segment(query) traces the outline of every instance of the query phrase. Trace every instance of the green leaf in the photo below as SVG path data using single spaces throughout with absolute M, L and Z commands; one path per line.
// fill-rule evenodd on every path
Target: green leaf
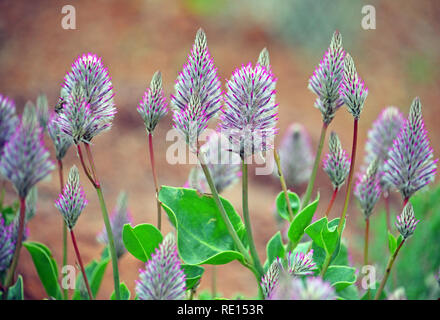
M 86 275 L 90 285 L 90 288 L 95 299 L 97 295 L 106 269 L 108 264 L 111 259 L 107 258 L 99 261 L 94 260 L 85 266 Z M 85 289 L 85 285 L 82 274 L 80 272 L 76 282 L 76 289 L 72 298 L 73 300 L 88 299 L 88 295 L 81 292 L 81 288 Z
M 380 286 L 380 283 L 378 282 L 375 283 L 375 288 L 373 289 L 369 289 L 369 294 L 368 291 L 366 291 L 360 300 L 372 300 L 375 298 L 377 291 Z M 386 293 L 385 295 L 385 290 L 383 290 L 379 298 L 379 300 L 383 300 L 387 298 Z
M 339 245 L 339 238 L 337 229 L 337 225 L 339 222 L 339 218 L 333 220 L 329 223 L 326 216 L 310 225 L 304 231 L 310 236 L 314 243 L 325 250 L 326 254 L 334 253 Z
M 128 288 L 124 282 L 121 282 L 119 288 L 120 286 L 120 300 L 130 300 L 131 294 Z M 110 299 L 112 300 L 116 300 L 116 296 L 114 290 L 113 292 Z
M 186 288 L 187 290 L 191 289 L 198 283 L 201 278 L 203 274 L 205 269 L 202 267 L 195 265 L 182 264 L 181 266 L 185 274 L 186 282 Z
M 356 269 L 351 267 L 345 266 L 331 265 L 333 266 L 329 266 L 324 276 L 324 280 L 329 281 L 331 285 L 335 287 L 336 291 L 342 290 L 350 285 L 355 283 L 356 279 Z
M 266 247 L 267 257 L 267 261 L 265 265 L 269 267 L 272 263 L 277 257 L 284 258 L 285 253 L 285 249 L 282 240 L 281 233 L 278 231 L 268 242 Z
M 151 258 L 151 255 L 163 240 L 163 237 L 159 230 L 154 226 L 150 224 L 140 224 L 133 228 L 128 224 L 124 224 L 123 231 L 122 235 L 124 244 L 127 250 L 135 257 L 140 260 L 144 262 Z
M 359 295 L 359 291 L 356 285 L 354 284 L 352 285 L 350 285 L 345 288 L 338 291 L 337 294 L 340 300 L 358 300 L 360 299 Z
M 281 191 L 276 198 L 276 206 L 278 214 L 284 219 L 290 222 L 290 218 L 287 205 L 286 202 L 285 196 L 283 191 Z M 293 215 L 295 215 L 298 211 L 300 207 L 300 199 L 297 194 L 288 190 L 287 192 L 292 210 Z
M 21 275 L 19 275 L 17 280 L 15 284 L 9 288 L 7 298 L 7 300 L 24 300 L 23 287 L 23 279 Z M 0 296 L 1 298 L 1 294 Z
M 229 233 L 225 224 L 212 196 L 208 195 L 202 195 L 192 189 L 178 188 L 162 186 L 158 196 L 171 222 L 177 228 L 177 245 L 180 256 L 185 263 L 193 265 L 208 264 L 216 265 L 229 263 L 234 260 L 244 261 L 242 254 L 238 251 L 232 238 Z M 227 199 L 220 198 L 231 223 L 244 245 L 246 246 L 246 237 L 245 228 L 241 219 Z
M 62 295 L 60 286 L 58 282 L 58 270 L 56 262 L 52 256 L 51 251 L 47 247 L 42 244 L 34 242 L 24 242 L 23 245 L 29 252 L 31 256 L 35 266 L 40 279 L 49 297 L 53 297 L 58 300 L 62 300 Z
M 298 215 L 296 215 L 289 228 L 288 232 L 288 236 L 292 243 L 297 244 L 302 238 L 304 234 L 305 229 L 309 226 L 312 220 L 313 216 L 316 211 L 319 201 L 319 193 L 317 198 L 303 209 L 301 211 Z
M 397 247 L 397 240 L 394 236 L 389 230 L 388 233 L 388 244 L 389 250 L 391 254 L 394 253 Z

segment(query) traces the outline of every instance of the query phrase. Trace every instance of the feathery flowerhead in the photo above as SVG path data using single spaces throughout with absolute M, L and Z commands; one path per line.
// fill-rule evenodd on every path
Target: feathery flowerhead
M 79 172 L 75 164 L 70 170 L 67 182 L 63 189 L 63 191 L 55 202 L 55 206 L 61 213 L 64 219 L 69 230 L 73 229 L 80 215 L 84 209 L 88 202 L 87 201 L 82 187 L 79 180 Z
M 128 209 L 127 204 L 127 196 L 126 192 L 121 192 L 118 197 L 117 204 L 110 219 L 111 227 L 113 233 L 116 253 L 118 258 L 119 258 L 127 251 L 123 243 L 122 234 L 123 228 L 125 224 L 132 222 L 132 218 Z M 97 240 L 101 243 L 108 245 L 108 236 L 105 227 L 97 237 Z
M 299 123 L 293 123 L 288 128 L 284 136 L 280 145 L 279 152 L 281 168 L 287 184 L 290 186 L 297 186 L 307 182 L 310 177 L 312 170 L 314 155 L 309 134 L 304 126 Z M 278 176 L 277 168 L 274 168 L 274 175 Z
M 320 277 L 306 277 L 305 279 L 297 278 L 288 278 L 281 279 L 279 284 L 275 289 L 270 297 L 271 300 L 336 300 L 336 295 L 333 287 L 331 287 L 330 283 L 325 281 Z
M 185 292 L 186 288 L 185 283 L 185 275 L 181 267 L 174 238 L 172 234 L 168 234 L 159 246 L 146 264 L 145 270 L 140 270 L 139 280 L 136 281 L 136 292 L 140 300 L 183 300 L 185 296 Z
M 240 168 L 240 159 L 238 155 L 227 151 L 226 148 L 228 142 L 226 138 L 217 132 L 214 132 L 207 137 L 207 142 L 200 148 L 200 152 L 204 155 L 204 161 L 210 171 L 211 176 L 214 182 L 216 189 L 220 193 L 237 182 L 241 173 Z M 190 172 L 187 185 L 191 188 L 197 189 L 199 192 L 204 193 L 209 192 L 209 186 L 206 180 L 206 178 L 200 165 L 196 165 Z
M 290 251 L 287 255 L 287 259 L 288 267 L 287 265 L 288 272 L 292 275 L 296 276 L 307 275 L 311 275 L 316 268 L 316 263 L 313 262 L 313 250 L 310 250 L 308 253 L 298 252 L 294 255 Z
M 17 126 L 19 121 L 16 112 L 15 105 L 14 101 L 5 96 L 0 94 L 0 155 L 4 146 L 9 139 L 13 134 Z
M 259 57 L 257 63 L 258 64 L 263 67 L 268 68 L 270 68 L 270 58 L 269 53 L 267 49 L 268 48 L 263 48 L 259 55 Z
M 378 161 L 376 158 L 369 166 L 365 174 L 359 176 L 359 178 L 355 188 L 355 195 L 358 200 L 363 213 L 365 218 L 369 218 L 372 212 L 374 207 L 378 200 L 380 196 L 381 192 L 380 184 L 381 174 L 378 170 Z
M 116 111 L 114 104 L 114 95 L 111 80 L 107 70 L 103 65 L 101 59 L 94 54 L 88 53 L 81 56 L 73 63 L 71 71 L 65 76 L 61 96 L 62 108 L 60 111 L 60 128 L 67 134 L 72 137 L 75 143 L 79 143 L 80 141 L 89 142 L 96 135 L 101 132 L 110 128 Z
M 58 125 L 57 118 L 59 117 L 56 113 L 52 113 L 49 121 L 47 127 L 49 135 L 53 143 L 55 148 L 55 152 L 57 160 L 62 160 L 67 152 L 72 143 L 72 139 L 67 135 L 63 133 Z
M 183 70 L 180 72 L 175 85 L 175 95 L 171 96 L 172 105 L 177 113 L 184 112 L 195 113 L 187 110 L 191 103 L 191 97 L 197 96 L 200 103 L 200 110 L 196 110 L 204 115 L 209 120 L 214 116 L 221 107 L 222 100 L 221 83 L 217 74 L 217 70 L 208 49 L 206 36 L 203 30 L 199 29 L 197 32 L 194 44 L 191 52 L 188 57 L 187 63 L 183 65 Z M 193 115 L 197 118 L 199 116 Z
M 343 102 L 339 92 L 339 88 L 343 80 L 344 60 L 345 52 L 342 45 L 342 38 L 340 33 L 337 30 L 333 35 L 330 46 L 324 55 L 318 66 L 309 80 L 308 88 L 318 96 L 315 102 L 315 107 L 321 111 L 324 123 L 327 125 L 331 122 L 338 108 L 342 106 Z
M 365 163 L 370 163 L 377 158 L 379 167 L 377 171 L 384 171 L 384 164 L 388 157 L 389 150 L 393 145 L 393 140 L 396 138 L 404 124 L 405 120 L 401 112 L 395 107 L 391 106 L 384 109 L 383 110 L 373 124 L 368 133 L 368 137 L 365 148 L 366 152 Z M 381 186 L 384 191 L 389 190 L 389 185 L 382 177 L 381 182 Z
M 354 62 L 351 56 L 347 53 L 344 59 L 344 76 L 339 91 L 341 96 L 349 111 L 353 116 L 356 120 L 359 119 L 364 106 L 364 104 L 368 94 L 368 89 L 365 85 L 363 81 L 359 76 L 356 69 Z
M 16 240 L 16 236 L 14 232 L 13 224 L 6 225 L 5 219 L 0 213 L 0 272 L 4 271 L 8 269 L 12 261 L 13 255 L 15 250 Z
M 36 106 L 36 113 L 39 124 L 39 125 L 43 130 L 44 132 L 47 128 L 47 127 L 49 120 L 48 102 L 47 98 L 45 94 L 42 94 L 37 97 Z
M 231 78 L 227 83 L 228 89 L 225 98 L 225 107 L 222 114 L 220 126 L 222 133 L 226 135 L 232 146 L 232 151 L 238 153 L 243 159 L 257 152 L 265 151 L 272 148 L 271 142 L 277 132 L 276 126 L 278 105 L 275 102 L 275 93 L 276 79 L 270 69 L 257 64 L 254 68 L 250 62 L 249 64 L 239 69 L 235 70 Z
M 384 179 L 402 193 L 402 197 L 406 199 L 410 198 L 414 193 L 434 180 L 438 159 L 433 160 L 433 149 L 429 146 L 429 141 L 422 116 L 420 99 L 416 97 L 412 103 L 409 116 L 398 136 L 394 141 L 392 147 L 389 151 L 389 157 L 386 161 L 384 168 Z
M 404 239 L 406 239 L 410 237 L 414 232 L 416 227 L 420 220 L 416 220 L 415 218 L 413 206 L 408 202 L 404 208 L 400 216 L 397 216 L 397 219 L 396 226 L 398 230 Z
M 54 168 L 53 162 L 49 160 L 49 153 L 44 145 L 42 132 L 41 128 L 22 123 L 17 127 L 15 132 L 5 146 L 3 154 L 0 160 L 0 173 L 5 177 L 12 182 L 20 198 L 26 198 L 31 188 L 50 173 Z
M 165 116 L 168 111 L 162 86 L 162 75 L 158 70 L 153 76 L 151 81 L 150 86 L 145 92 L 143 97 L 139 104 L 137 109 L 139 113 L 143 119 L 146 129 L 148 133 L 152 134 L 155 128 L 162 117 Z
M 270 297 L 271 296 L 273 291 L 276 287 L 278 284 L 280 273 L 280 263 L 277 258 L 271 265 L 265 275 L 262 277 L 261 282 L 261 286 L 263 293 L 265 299 Z
M 334 189 L 339 189 L 344 183 L 348 175 L 350 167 L 350 160 L 347 156 L 345 151 L 342 147 L 341 143 L 338 136 L 335 132 L 331 132 L 329 140 L 329 152 L 323 162 L 323 169 L 328 175 L 333 185 Z

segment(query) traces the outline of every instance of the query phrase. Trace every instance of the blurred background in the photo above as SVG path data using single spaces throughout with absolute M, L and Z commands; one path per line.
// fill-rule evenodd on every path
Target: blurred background
M 112 209 L 121 190 L 127 190 L 129 207 L 135 223 L 156 223 L 154 191 L 149 162 L 144 125 L 136 110 L 137 105 L 156 70 L 161 70 L 167 97 L 173 92 L 174 82 L 191 49 L 197 29 L 201 27 L 205 30 L 210 50 L 222 81 L 229 78 L 235 68 L 250 61 L 255 62 L 261 49 L 266 46 L 270 53 L 272 68 L 277 78 L 277 101 L 279 105 L 279 135 L 275 141 L 278 145 L 289 124 L 299 121 L 308 129 L 315 151 L 321 124 L 321 113 L 313 107 L 315 96 L 306 88 L 309 78 L 328 46 L 333 32 L 338 29 L 343 37 L 344 48 L 353 56 L 359 73 L 369 88 L 369 95 L 360 121 L 359 144 L 361 148 L 358 159 L 362 159 L 363 147 L 368 129 L 383 107 L 397 105 L 406 116 L 412 99 L 417 95 L 421 98 L 426 125 L 435 155 L 439 156 L 440 130 L 439 122 L 440 46 L 440 1 L 368 1 L 376 10 L 376 30 L 364 30 L 361 25 L 363 1 L 256 0 L 193 0 L 171 1 L 148 0 L 114 1 L 49 0 L 27 1 L 0 0 L 0 92 L 15 100 L 19 114 L 28 100 L 35 101 L 39 94 L 46 93 L 51 107 L 56 104 L 63 77 L 74 60 L 82 53 L 92 52 L 101 57 L 112 78 L 118 112 L 111 130 L 93 140 L 95 158 L 108 207 Z M 51 249 L 57 262 L 62 258 L 62 219 L 52 203 L 60 190 L 55 172 L 50 179 L 39 183 L 39 198 L 36 217 L 29 224 L 30 240 L 42 242 Z M 265 260 L 265 244 L 278 229 L 273 215 L 274 199 L 280 189 L 279 181 L 270 176 L 251 175 L 250 206 L 254 235 L 261 258 Z M 102 247 L 95 239 L 104 226 L 94 190 L 83 175 L 84 188 L 90 202 L 75 228 L 83 260 L 87 262 L 99 257 Z M 166 148 L 173 142 L 165 142 L 165 135 L 172 125 L 170 113 L 159 125 L 155 135 L 156 158 L 160 184 L 183 186 L 191 169 L 191 165 L 169 165 L 165 159 Z M 257 294 L 253 275 L 236 262 L 218 268 L 218 291 L 229 298 L 240 292 L 249 297 Z M 27 298 L 40 299 L 46 296 L 28 252 L 23 249 L 19 271 L 23 274 Z M 359 240 L 355 235 L 362 235 L 362 218 L 355 201 L 351 201 L 346 236 L 355 263 L 361 261 Z M 345 149 L 350 150 L 352 138 L 352 118 L 343 106 L 329 128 L 338 133 Z M 127 253 L 119 262 L 122 279 L 133 292 L 135 279 L 142 264 Z M 315 190 L 321 194 L 318 216 L 326 208 L 332 191 L 328 177 L 320 170 Z M 76 12 L 76 30 L 64 30 L 61 25 L 63 5 L 74 5 Z M 223 195 L 241 212 L 240 184 L 226 190 Z M 108 298 L 114 288 L 109 265 L 98 298 Z M 72 148 L 65 159 L 65 169 L 79 162 Z M 330 216 L 335 217 L 341 213 L 343 198 L 340 194 Z M 201 289 L 210 289 L 210 266 L 201 281 Z M 15 199 L 15 191 L 8 185 L 6 201 L 10 203 Z M 393 209 L 400 208 L 400 195 L 393 194 Z M 74 263 L 73 249 L 69 242 L 69 262 Z M 306 186 L 294 186 L 293 190 L 300 194 Z M 386 260 L 388 252 L 384 249 L 381 259 Z M 172 230 L 167 220 L 164 230 Z M 47 139 L 47 144 L 53 153 L 51 143 Z

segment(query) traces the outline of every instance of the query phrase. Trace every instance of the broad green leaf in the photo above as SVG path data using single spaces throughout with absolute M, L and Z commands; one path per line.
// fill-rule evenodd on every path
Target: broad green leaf
M 284 258 L 285 253 L 285 249 L 282 240 L 281 233 L 278 231 L 268 242 L 266 247 L 267 259 L 267 266 L 269 267 L 272 263 L 277 257 L 282 258 Z
M 388 245 L 390 253 L 393 254 L 395 251 L 397 247 L 397 240 L 394 236 L 389 230 L 388 233 Z
M 21 275 L 19 275 L 17 280 L 15 284 L 9 288 L 7 296 L 7 300 L 24 300 L 23 287 L 23 279 Z M 1 294 L 0 296 L 1 298 Z
M 133 228 L 129 224 L 125 224 L 123 228 L 123 233 L 122 235 L 124 244 L 126 248 L 133 256 L 142 261 L 145 262 L 150 259 L 151 255 L 163 240 L 163 237 L 159 230 L 154 226 L 150 224 L 142 224 L 138 225 Z
M 285 196 L 283 191 L 281 191 L 278 195 L 276 199 L 276 206 L 278 214 L 284 219 L 290 222 L 290 218 L 287 205 L 286 202 Z M 298 211 L 300 207 L 300 199 L 296 193 L 289 191 L 287 191 L 293 215 L 295 215 Z
M 358 300 L 360 299 L 359 295 L 359 291 L 355 283 L 354 285 L 350 285 L 338 291 L 337 294 L 340 300 Z
M 186 288 L 187 290 L 191 289 L 198 283 L 201 278 L 203 274 L 205 269 L 202 266 L 183 264 L 181 266 L 185 274 L 186 282 Z
M 95 299 L 97 295 L 106 269 L 108 264 L 111 259 L 107 258 L 99 261 L 94 260 L 85 266 L 85 270 L 87 278 L 89 282 L 90 288 Z M 85 284 L 83 278 L 82 273 L 79 273 L 76 283 L 76 289 L 72 298 L 73 300 L 88 299 L 88 295 L 85 291 Z
M 192 189 L 178 188 L 162 186 L 158 196 L 171 222 L 177 228 L 177 245 L 180 256 L 185 263 L 193 265 L 208 264 L 212 264 L 216 265 L 229 263 L 230 261 L 237 260 L 243 261 L 243 256 L 237 249 L 233 240 L 229 233 L 221 215 L 212 196 L 208 195 L 202 195 Z M 244 245 L 246 246 L 246 237 L 245 228 L 241 219 L 227 199 L 220 198 L 231 223 Z
M 351 267 L 345 266 L 331 265 L 333 266 L 329 266 L 324 276 L 324 280 L 329 281 L 331 285 L 335 287 L 336 291 L 341 290 L 352 284 L 356 282 L 356 269 Z
M 325 250 L 326 254 L 334 253 L 338 246 L 338 242 L 339 238 L 337 230 L 337 225 L 339 222 L 339 218 L 333 220 L 329 223 L 326 216 L 310 225 L 304 231 L 309 235 L 316 245 L 320 246 Z
M 60 286 L 58 282 L 58 269 L 55 261 L 51 254 L 50 250 L 42 244 L 34 242 L 24 242 L 23 245 L 29 252 L 36 268 L 37 272 L 45 290 L 49 297 L 52 297 L 58 300 L 62 300 L 62 295 Z
M 120 283 L 120 299 L 123 300 L 130 300 L 131 294 L 128 288 L 124 282 Z M 110 298 L 112 300 L 116 300 L 116 296 L 114 290 Z
M 314 201 L 308 205 L 303 209 L 302 209 L 300 213 L 296 215 L 289 228 L 288 232 L 288 236 L 291 242 L 295 244 L 299 243 L 302 238 L 304 234 L 304 230 L 309 226 L 312 220 L 313 216 L 316 211 L 319 201 L 319 194 L 315 201 Z

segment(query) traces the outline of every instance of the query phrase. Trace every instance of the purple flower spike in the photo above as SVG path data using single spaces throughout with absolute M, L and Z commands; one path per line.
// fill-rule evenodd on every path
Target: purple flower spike
M 132 218 L 129 211 L 127 207 L 127 195 L 125 192 L 121 192 L 118 197 L 117 204 L 110 219 L 111 227 L 113 233 L 116 253 L 118 258 L 119 258 L 127 251 L 123 243 L 122 234 L 124 225 L 132 222 Z M 97 240 L 101 243 L 108 245 L 108 238 L 107 233 L 105 227 L 97 237 Z
M 231 151 L 238 153 L 243 159 L 257 152 L 265 151 L 272 148 L 271 142 L 277 132 L 276 126 L 278 105 L 275 102 L 275 92 L 276 79 L 268 67 L 264 67 L 258 64 L 254 68 L 250 62 L 249 64 L 235 71 L 230 79 L 227 83 L 228 90 L 225 99 L 225 108 L 221 117 L 220 127 L 231 143 Z
M 262 277 L 261 282 L 261 286 L 265 299 L 270 297 L 272 294 L 274 289 L 277 287 L 279 279 L 280 273 L 280 263 L 277 258 L 271 265 L 265 275 Z
M 321 277 L 308 277 L 304 279 L 298 278 L 287 278 L 282 279 L 269 298 L 271 300 L 335 300 L 336 296 L 334 288 L 331 286 L 329 282 L 324 281 Z
M 197 96 L 201 106 L 200 111 L 207 120 L 211 119 L 221 107 L 222 100 L 221 83 L 217 74 L 217 70 L 208 49 L 206 36 L 203 30 L 199 29 L 196 35 L 195 41 L 191 53 L 189 54 L 187 63 L 185 64 L 176 81 L 175 88 L 175 95 L 171 95 L 171 101 L 176 113 L 187 112 L 187 108 L 191 103 L 191 97 Z
M 368 133 L 368 137 L 365 148 L 366 150 L 365 163 L 371 163 L 374 159 L 378 159 L 378 172 L 383 172 L 385 161 L 388 160 L 388 155 L 389 149 L 393 146 L 393 142 L 403 127 L 405 120 L 401 112 L 395 107 L 391 106 L 384 109 L 376 119 Z M 383 192 L 388 191 L 390 186 L 382 176 L 381 185 Z
M 49 135 L 53 143 L 55 148 L 55 152 L 57 160 L 62 160 L 67 152 L 73 141 L 70 137 L 62 132 L 58 124 L 57 119 L 59 116 L 54 112 L 50 117 L 47 127 Z
M 16 240 L 16 235 L 14 231 L 14 223 L 6 225 L 5 221 L 2 215 L 0 213 L 0 273 L 8 269 L 12 261 L 13 255 L 15 250 Z
M 433 149 L 429 146 L 429 141 L 422 116 L 420 98 L 415 98 L 411 106 L 409 116 L 398 136 L 394 141 L 392 147 L 389 151 L 389 157 L 385 164 L 385 170 L 384 179 L 398 190 L 399 190 L 404 199 L 409 199 L 414 193 L 434 180 L 438 159 L 433 160 Z
M 52 161 L 49 160 L 49 153 L 44 145 L 42 132 L 41 128 L 28 125 L 22 123 L 17 127 L 15 132 L 4 147 L 3 155 L 0 160 L 0 173 L 5 177 L 12 182 L 20 198 L 25 199 L 31 188 L 48 175 L 55 167 Z
M 360 176 L 356 185 L 355 190 L 355 195 L 359 202 L 362 212 L 367 220 L 372 213 L 372 212 L 375 205 L 379 199 L 381 192 L 380 184 L 381 174 L 378 170 L 378 163 L 377 159 L 372 162 L 368 168 L 366 173 Z
M 316 263 L 313 262 L 313 250 L 310 250 L 308 253 L 298 252 L 293 256 L 292 252 L 289 252 L 287 256 L 288 265 L 287 269 L 290 274 L 296 276 L 305 275 L 309 275 L 313 274 L 313 270 L 316 269 Z
M 92 138 L 99 133 L 110 128 L 116 112 L 114 105 L 114 98 L 113 88 L 110 77 L 107 70 L 103 65 L 101 59 L 93 54 L 89 53 L 81 56 L 73 63 L 71 71 L 65 77 L 61 97 L 60 120 L 59 125 L 66 134 L 70 135 L 76 144 L 82 141 L 89 143 Z
M 289 186 L 298 186 L 308 181 L 312 171 L 314 155 L 309 134 L 304 126 L 299 123 L 293 123 L 288 128 L 284 136 L 280 145 L 279 152 L 281 168 L 287 184 Z M 278 177 L 278 171 L 275 165 L 274 172 L 274 176 Z
M 63 189 L 63 191 L 55 202 L 55 207 L 59 210 L 63 217 L 69 230 L 73 229 L 80 215 L 84 209 L 88 202 L 87 201 L 82 187 L 79 180 L 79 172 L 76 166 L 73 166 L 70 170 L 68 178 L 67 183 Z
M 143 119 L 146 129 L 148 133 L 152 134 L 155 128 L 162 117 L 165 116 L 168 111 L 162 86 L 162 78 L 161 74 L 158 70 L 153 76 L 151 81 L 150 86 L 145 92 L 144 96 L 140 102 L 137 110 Z
M 0 94 L 0 155 L 6 143 L 10 138 L 13 134 L 17 126 L 19 121 L 16 115 L 16 111 L 14 101 L 5 96 Z
M 321 111 L 324 123 L 328 125 L 332 120 L 338 108 L 342 106 L 343 102 L 339 92 L 339 88 L 343 79 L 344 61 L 345 53 L 342 44 L 342 38 L 339 32 L 337 30 L 333 35 L 330 46 L 324 55 L 318 66 L 309 80 L 308 88 L 318 96 L 315 102 L 315 107 Z
M 404 239 L 406 239 L 410 237 L 414 232 L 416 227 L 420 220 L 416 220 L 415 218 L 413 206 L 408 202 L 406 206 L 404 208 L 400 216 L 397 216 L 397 219 L 396 226 L 398 230 Z
M 350 166 L 350 160 L 347 156 L 345 151 L 342 147 L 341 143 L 336 133 L 332 132 L 329 139 L 329 152 L 323 162 L 323 166 L 324 170 L 328 175 L 333 185 L 334 189 L 338 189 L 344 184 L 349 172 Z
M 364 106 L 364 104 L 368 94 L 368 89 L 362 80 L 358 75 L 354 62 L 351 56 L 347 53 L 344 59 L 344 77 L 340 87 L 340 94 L 349 111 L 355 119 L 359 119 Z
M 140 279 L 136 281 L 136 292 L 140 300 L 183 300 L 185 297 L 186 286 L 185 281 L 185 275 L 182 269 L 177 250 L 174 238 L 172 234 L 168 234 L 159 246 L 146 264 L 145 270 L 140 270 Z

